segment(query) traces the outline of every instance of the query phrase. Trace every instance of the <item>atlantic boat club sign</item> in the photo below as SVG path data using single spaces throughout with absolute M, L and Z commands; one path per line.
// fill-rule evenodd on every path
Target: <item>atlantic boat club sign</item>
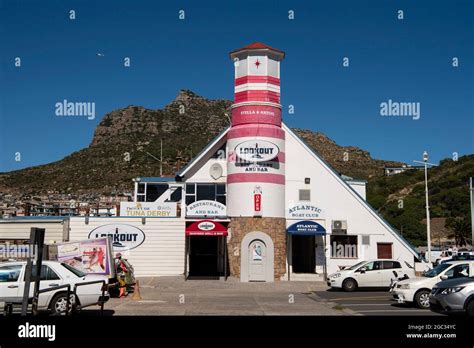
M 303 202 L 300 202 L 295 204 L 291 204 L 287 212 L 287 218 L 304 219 L 308 220 L 313 219 L 317 219 L 323 217 L 323 213 L 322 209 L 312 204 Z
M 271 142 L 263 140 L 250 140 L 238 144 L 235 148 L 235 154 L 241 159 L 246 161 L 255 162 L 262 162 L 269 161 L 277 157 L 279 153 L 279 149 L 277 145 Z
M 326 235 L 326 229 L 321 225 L 317 222 L 304 220 L 305 221 L 299 221 L 291 225 L 287 228 L 287 233 L 295 235 Z
M 226 206 L 220 202 L 208 200 L 201 200 L 190 204 L 186 208 L 186 216 L 192 216 L 211 217 L 226 216 Z

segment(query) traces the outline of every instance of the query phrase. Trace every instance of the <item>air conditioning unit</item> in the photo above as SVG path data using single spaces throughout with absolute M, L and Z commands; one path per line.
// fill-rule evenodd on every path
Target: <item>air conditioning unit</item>
M 345 220 L 333 220 L 332 223 L 332 229 L 335 230 L 347 230 L 347 221 Z

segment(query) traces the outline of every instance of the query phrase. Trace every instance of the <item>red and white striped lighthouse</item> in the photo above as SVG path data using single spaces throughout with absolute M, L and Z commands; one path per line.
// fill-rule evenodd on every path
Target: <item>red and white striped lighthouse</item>
M 285 134 L 281 127 L 280 80 L 280 62 L 284 57 L 284 52 L 261 43 L 254 43 L 233 51 L 230 55 L 234 62 L 235 72 L 235 100 L 232 106 L 232 125 L 227 138 L 228 149 L 227 174 L 227 212 L 230 217 L 252 217 L 256 216 L 281 218 L 285 217 Z

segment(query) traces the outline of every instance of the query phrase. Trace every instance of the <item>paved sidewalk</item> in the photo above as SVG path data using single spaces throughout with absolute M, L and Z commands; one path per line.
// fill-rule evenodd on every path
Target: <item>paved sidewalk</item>
M 349 310 L 342 310 L 338 307 L 334 308 L 334 304 L 323 301 L 312 292 L 325 290 L 327 286 L 322 282 L 289 282 L 283 281 L 271 283 L 242 283 L 234 278 L 230 278 L 226 281 L 220 280 L 190 280 L 186 281 L 181 277 L 139 278 L 141 300 L 133 300 L 131 293 L 127 298 L 117 299 L 112 299 L 104 306 L 108 313 L 115 315 L 350 315 L 354 313 Z

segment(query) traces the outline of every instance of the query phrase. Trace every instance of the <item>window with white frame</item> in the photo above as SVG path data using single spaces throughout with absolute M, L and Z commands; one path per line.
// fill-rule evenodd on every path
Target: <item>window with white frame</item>
M 216 201 L 226 205 L 226 183 L 186 183 L 185 192 L 186 190 L 186 205 L 192 204 L 196 201 L 207 200 Z

